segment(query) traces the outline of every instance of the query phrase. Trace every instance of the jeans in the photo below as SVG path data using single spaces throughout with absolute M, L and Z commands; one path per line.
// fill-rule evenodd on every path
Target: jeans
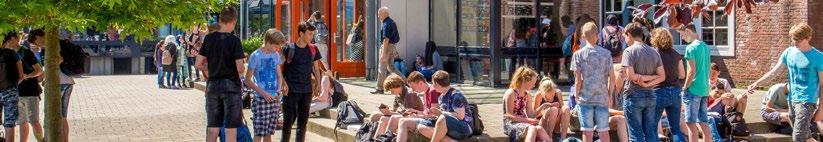
M 707 123 L 708 121 L 707 108 L 707 96 L 696 96 L 692 93 L 688 91 L 683 91 L 683 96 L 682 96 L 684 104 L 685 104 L 684 108 L 685 114 L 685 121 L 688 123 Z
M 158 66 L 157 69 L 157 82 L 158 86 L 163 86 L 164 84 L 164 79 L 165 73 L 162 68 L 163 67 Z
M 723 119 L 725 119 L 726 118 L 719 115 L 721 114 L 714 112 L 707 114 L 709 117 L 708 121 L 709 125 L 710 130 L 711 128 L 711 133 L 713 141 L 716 142 L 723 142 L 723 138 L 720 134 L 719 130 L 717 128 L 718 120 Z
M 178 66 L 179 70 L 178 71 L 180 72 L 178 78 L 179 76 L 178 80 L 181 85 L 187 84 L 187 80 L 189 76 L 189 71 L 187 67 L 185 66 Z
M 656 98 L 656 116 L 655 118 L 659 120 L 662 116 L 662 113 L 665 111 L 667 115 L 667 119 L 669 123 L 670 129 L 673 137 L 673 141 L 678 142 L 685 142 L 686 140 L 685 136 L 681 131 L 680 125 L 681 111 L 681 96 L 680 98 L 681 90 L 677 87 L 669 86 L 667 87 L 658 88 L 655 90 Z
M 191 76 L 191 78 L 199 78 L 199 70 L 194 67 L 195 66 L 196 58 L 194 57 L 187 57 L 188 64 L 187 66 L 188 72 L 189 70 L 188 76 Z M 194 76 L 191 75 L 194 74 Z
M 579 119 L 581 127 L 581 131 L 586 131 L 590 132 L 593 131 L 600 132 L 604 132 L 609 131 L 609 122 L 608 124 L 609 116 L 608 107 L 601 106 L 587 105 L 581 104 L 578 106 L 579 112 Z
M 810 138 L 811 130 L 811 126 L 812 120 L 817 109 L 817 104 L 813 103 L 797 102 L 791 102 L 790 100 L 789 105 L 790 105 L 789 109 L 790 113 L 789 114 L 792 121 L 793 122 L 792 127 L 793 128 L 792 135 L 792 141 L 805 141 Z
M 172 87 L 172 86 L 176 86 L 177 84 L 178 79 L 178 75 L 177 72 L 171 71 L 173 72 L 165 72 L 166 76 L 165 74 L 167 86 Z
M 297 131 L 295 140 L 298 142 L 302 142 L 305 141 L 306 126 L 308 121 L 310 103 L 311 101 L 312 93 L 299 93 L 289 92 L 288 96 L 284 96 L 283 104 L 284 116 L 282 134 L 281 138 L 282 142 L 287 142 L 290 140 L 292 125 L 297 121 Z
M 628 122 L 629 141 L 636 142 L 658 142 L 657 129 L 659 119 L 656 119 L 656 97 L 653 90 L 628 90 L 628 95 L 624 96 L 625 101 L 624 102 L 625 115 Z

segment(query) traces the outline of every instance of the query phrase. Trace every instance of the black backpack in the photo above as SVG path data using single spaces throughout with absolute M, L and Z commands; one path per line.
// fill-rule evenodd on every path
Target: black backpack
M 337 107 L 341 102 L 349 100 L 348 99 L 348 95 L 345 91 L 341 83 L 334 79 L 330 79 L 331 84 L 332 82 L 333 88 L 333 92 L 331 96 L 332 103 L 331 107 Z
M 397 135 L 392 132 L 390 131 L 392 130 L 387 130 L 386 133 L 378 135 L 374 140 L 373 138 L 373 142 L 393 142 L 395 139 Z
M 475 135 L 482 135 L 484 130 L 484 126 L 482 120 L 480 119 L 479 110 L 477 104 L 469 104 L 468 108 L 467 109 L 473 118 L 472 122 L 470 125 L 471 128 L 473 132 L 472 134 Z
M 620 30 L 619 27 L 615 27 L 615 30 L 613 31 L 609 30 L 607 26 L 606 32 L 607 31 L 605 34 L 607 35 L 604 40 L 605 42 L 603 46 L 604 48 L 609 50 L 610 52 L 611 50 L 611 55 L 614 56 L 619 55 L 622 51 L 623 53 L 623 49 L 621 45 L 622 41 L 621 42 L 619 36 L 618 31 Z
M 372 142 L 372 139 L 378 127 L 375 122 L 370 122 L 363 125 L 358 129 L 356 134 L 355 137 L 355 141 L 358 142 Z M 336 130 L 335 133 L 336 135 Z
M 61 72 L 69 76 L 81 75 L 86 73 L 85 66 L 85 62 L 89 57 L 89 55 L 83 51 L 82 47 L 74 44 L 67 40 L 60 40 L 60 53 L 63 58 L 63 63 L 60 64 L 60 68 Z
M 744 119 L 743 118 L 743 113 L 739 112 L 727 112 L 724 117 L 726 118 L 728 123 L 730 134 L 732 136 L 750 136 L 750 132 Z
M 14 52 L 7 49 L 0 49 L 0 90 L 8 89 L 9 88 L 13 87 L 17 84 L 16 81 L 18 80 L 18 76 L 9 76 L 10 71 L 11 72 L 17 72 L 17 70 L 6 68 L 10 65 L 16 65 L 15 61 L 6 60 L 8 57 L 13 56 L 18 56 L 15 54 L 11 54 Z
M 366 114 L 357 104 L 356 102 L 352 101 L 344 101 L 339 104 L 337 109 L 338 113 L 335 129 L 338 128 L 343 128 L 345 129 L 347 125 L 356 124 L 362 124 L 364 121 L 364 117 Z

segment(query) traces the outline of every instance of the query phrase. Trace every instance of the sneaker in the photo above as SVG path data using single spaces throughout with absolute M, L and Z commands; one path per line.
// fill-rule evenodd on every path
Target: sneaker
M 369 93 L 374 94 L 384 94 L 384 91 L 382 90 L 376 90 L 372 92 Z

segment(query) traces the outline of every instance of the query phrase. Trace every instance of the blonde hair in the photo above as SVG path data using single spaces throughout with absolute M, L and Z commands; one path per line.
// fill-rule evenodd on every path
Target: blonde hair
M 585 38 L 588 38 L 592 36 L 597 36 L 597 25 L 593 22 L 588 22 L 584 24 L 581 29 L 582 36 Z
M 517 89 L 522 86 L 525 82 L 530 81 L 535 78 L 536 80 L 537 74 L 534 69 L 524 66 L 520 66 L 515 72 L 512 76 L 512 79 L 509 88 L 512 89 Z
M 811 37 L 813 34 L 813 30 L 807 23 L 803 22 L 804 23 L 799 23 L 795 25 L 790 29 L 789 33 L 792 39 L 797 40 L 807 39 Z
M 403 78 L 396 74 L 392 74 L 387 77 L 385 82 L 383 83 L 383 87 L 386 89 L 391 89 L 403 87 L 405 84 Z
M 673 40 L 672 38 L 672 34 L 667 29 L 663 28 L 656 28 L 652 31 L 651 36 L 651 45 L 656 48 L 664 50 L 667 50 L 672 49 Z
M 538 90 L 538 91 L 542 93 L 551 92 L 557 92 L 558 88 L 559 89 L 557 85 L 553 82 L 553 80 L 547 77 L 545 77 L 540 83 Z
M 285 43 L 286 39 L 283 33 L 278 30 L 274 28 L 270 28 L 265 32 L 264 41 L 264 42 L 268 44 L 272 44 L 281 45 Z

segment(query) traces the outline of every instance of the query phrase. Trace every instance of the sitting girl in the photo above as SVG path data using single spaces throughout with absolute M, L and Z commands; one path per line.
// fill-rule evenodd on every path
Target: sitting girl
M 540 112 L 545 112 L 541 117 L 553 118 L 557 119 L 550 119 L 546 125 L 540 125 L 545 128 L 547 134 L 552 138 L 554 133 L 559 133 L 561 140 L 566 138 L 569 126 L 570 114 L 570 108 L 563 103 L 562 92 L 552 80 L 548 78 L 544 78 L 541 82 L 539 86 L 538 91 L 535 95 L 532 108 L 540 108 L 535 111 Z M 545 105 L 546 107 L 541 107 Z
M 541 118 L 541 116 L 546 115 L 546 111 L 540 112 L 536 110 L 545 110 L 549 108 L 549 104 L 542 105 L 538 108 L 535 109 L 533 105 L 529 105 L 532 101 L 531 97 L 528 93 L 535 85 L 537 78 L 537 74 L 533 69 L 526 67 L 520 67 L 515 71 L 510 85 L 503 98 L 504 100 L 504 133 L 509 136 L 509 141 L 515 141 L 524 140 L 530 142 L 537 141 L 538 138 L 543 141 L 551 141 L 552 139 L 547 133 L 543 126 L 548 125 L 551 117 L 547 116 Z

